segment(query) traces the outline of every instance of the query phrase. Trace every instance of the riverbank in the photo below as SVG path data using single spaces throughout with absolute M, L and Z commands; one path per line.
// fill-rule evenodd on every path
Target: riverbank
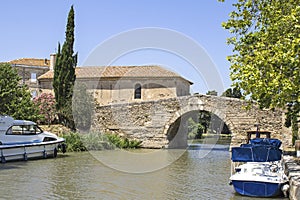
M 67 148 L 67 152 L 93 151 L 98 150 L 110 150 L 118 148 L 121 149 L 131 149 L 140 148 L 142 142 L 140 141 L 130 139 L 119 136 L 120 135 L 106 133 L 94 132 L 80 133 L 82 132 L 73 132 L 67 128 L 61 125 L 53 125 L 47 126 L 43 125 L 45 126 L 40 126 L 43 130 L 48 131 L 57 135 L 65 139 L 66 144 Z

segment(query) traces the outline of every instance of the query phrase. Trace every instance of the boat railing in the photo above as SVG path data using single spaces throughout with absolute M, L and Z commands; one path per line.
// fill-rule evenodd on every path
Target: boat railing
M 60 139 L 62 140 L 49 141 L 45 142 L 28 143 L 26 144 L 27 143 L 17 144 L 8 144 L 0 145 L 0 149 L 9 149 L 21 147 L 26 147 L 41 146 L 49 145 L 53 144 L 60 143 L 64 142 L 64 139 Z
M 34 154 L 40 154 L 41 158 L 42 157 L 46 159 L 49 153 L 53 155 L 53 157 L 56 157 L 57 152 L 57 148 L 56 147 L 61 148 L 65 148 L 63 147 L 62 147 L 64 140 L 65 139 L 61 139 L 61 140 L 52 141 L 37 143 L 24 144 L 4 145 L 0 145 L 0 159 L 1 163 L 5 163 L 6 162 L 6 158 L 13 157 L 21 157 L 19 158 L 26 161 L 29 155 Z M 58 147 L 57 145 L 54 149 L 50 148 L 47 148 L 47 146 L 50 146 L 58 144 Z M 15 152 L 14 149 L 20 149 L 20 152 Z M 64 152 L 66 151 L 62 149 L 63 153 Z M 36 149 L 35 147 L 40 147 Z

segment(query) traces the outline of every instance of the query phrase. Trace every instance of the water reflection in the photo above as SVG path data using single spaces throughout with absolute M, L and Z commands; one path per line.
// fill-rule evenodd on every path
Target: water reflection
M 149 161 L 143 163 L 143 160 L 135 160 L 134 163 L 144 164 L 154 163 L 159 162 L 154 159 L 160 159 L 171 160 L 181 154 L 181 156 L 166 167 L 145 173 L 127 173 L 119 171 L 105 165 L 95 158 L 100 158 L 110 159 L 116 163 L 124 165 L 124 168 L 129 168 L 133 163 L 127 163 L 121 156 L 124 155 L 117 151 L 104 151 L 88 153 L 69 153 L 66 155 L 61 155 L 55 159 L 38 160 L 25 162 L 13 162 L 0 165 L 0 196 L 6 199 L 171 199 L 219 199 L 242 200 L 249 200 L 254 198 L 243 197 L 234 193 L 233 188 L 227 184 L 230 174 L 230 164 L 228 146 L 224 145 L 216 145 L 204 158 L 202 150 L 205 151 L 204 147 L 193 148 L 183 152 L 175 150 L 164 150 L 162 158 L 156 157 Z M 144 155 L 151 152 L 153 150 L 138 150 L 130 153 Z

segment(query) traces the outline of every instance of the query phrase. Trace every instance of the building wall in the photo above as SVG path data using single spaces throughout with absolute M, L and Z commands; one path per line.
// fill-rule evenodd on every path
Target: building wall
M 176 93 L 178 97 L 181 96 L 185 96 L 190 95 L 190 84 L 185 81 L 181 80 L 183 79 L 179 79 L 177 80 L 176 81 Z
M 40 94 L 39 86 L 37 78 L 48 71 L 49 71 L 49 69 L 48 67 L 30 66 L 20 65 L 16 65 L 12 64 L 12 67 L 16 69 L 17 69 L 18 74 L 21 78 L 20 83 L 20 85 L 27 85 L 33 97 L 34 97 Z
M 154 100 L 162 99 L 171 98 L 178 96 L 184 96 L 189 95 L 190 85 L 188 82 L 183 80 L 179 78 L 161 78 L 145 79 L 141 78 L 123 79 L 100 79 L 95 80 L 87 79 L 79 79 L 78 77 L 79 83 L 86 85 L 88 89 L 92 92 L 94 97 L 99 105 L 107 105 L 113 103 L 119 103 L 136 102 Z M 50 92 L 53 90 L 52 83 L 51 79 L 44 79 L 39 82 L 41 88 L 43 92 Z M 141 98 L 135 98 L 135 87 L 137 84 L 141 85 Z
M 134 102 L 154 100 L 162 99 L 171 98 L 178 96 L 182 96 L 189 95 L 189 85 L 186 81 L 182 81 L 178 78 L 158 79 L 153 78 L 152 80 L 146 79 L 140 79 L 136 78 L 131 80 L 127 79 L 109 80 L 100 80 L 97 84 L 93 83 L 87 88 L 93 88 L 94 97 L 100 105 L 105 105 L 113 103 L 121 103 Z M 135 87 L 138 83 L 141 87 L 141 98 L 135 98 Z M 92 84 L 95 87 L 91 87 Z

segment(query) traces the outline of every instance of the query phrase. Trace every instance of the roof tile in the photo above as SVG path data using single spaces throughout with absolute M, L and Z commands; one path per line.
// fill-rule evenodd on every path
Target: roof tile
M 20 58 L 22 59 L 18 59 L 10 61 L 7 63 L 19 65 L 36 66 L 45 66 L 43 67 L 48 66 L 49 68 L 50 64 L 50 60 L 46 59 L 42 59 L 30 58 Z
M 181 76 L 176 73 L 169 70 L 164 69 L 163 67 L 154 65 L 149 65 L 151 66 L 111 66 L 105 67 L 101 66 L 99 67 L 76 67 L 75 72 L 77 78 L 131 78 L 136 77 L 143 78 L 167 78 L 165 77 L 174 78 L 182 78 Z M 48 71 L 48 72 L 38 78 L 39 80 L 44 79 L 52 79 L 54 74 L 53 71 Z M 185 79 L 187 81 L 191 83 L 192 84 L 191 82 Z

